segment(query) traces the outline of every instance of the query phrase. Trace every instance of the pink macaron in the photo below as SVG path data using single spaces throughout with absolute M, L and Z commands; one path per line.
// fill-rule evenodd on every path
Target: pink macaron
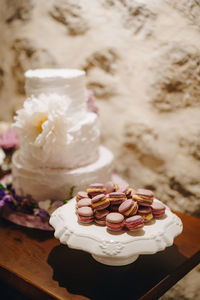
M 78 192 L 76 196 L 76 200 L 77 202 L 82 199 L 84 198 L 88 198 L 88 196 L 87 192 L 83 191 L 79 191 L 81 192 Z
M 120 187 L 119 192 L 121 192 L 125 194 L 128 199 L 131 198 L 132 198 L 132 193 L 136 191 L 134 190 L 131 188 L 130 188 L 128 184 L 126 184 L 121 186 Z
M 84 199 L 80 199 L 76 205 L 77 208 L 88 206 L 91 207 L 92 203 L 91 199 L 89 198 L 82 198 Z
M 145 224 L 146 223 L 147 223 L 153 219 L 152 209 L 149 207 L 141 206 L 138 208 L 138 212 L 137 212 L 143 219 Z
M 138 215 L 137 215 L 130 217 L 125 220 L 125 225 L 128 230 L 133 231 L 137 231 L 143 228 L 144 226 L 144 221 L 142 217 Z
M 132 200 L 133 199 L 127 199 L 129 200 L 125 200 L 119 207 L 119 213 L 120 213 L 127 217 L 132 216 L 136 214 L 138 209 L 138 205 L 137 202 Z
M 152 202 L 153 204 L 154 195 L 152 191 L 145 189 L 138 189 L 133 193 L 132 194 L 132 199 L 138 202 L 138 205 L 145 206 L 151 206 Z
M 89 186 L 87 190 L 87 193 L 92 197 L 93 197 L 100 194 L 104 194 L 106 193 L 106 189 L 104 185 L 100 183 L 96 183 L 89 185 Z
M 89 224 L 87 223 L 92 223 L 94 218 L 93 211 L 91 207 L 81 207 L 77 209 L 78 220 L 82 223 Z
M 99 225 L 105 226 L 106 224 L 106 217 L 109 213 L 109 211 L 105 209 L 101 210 L 96 210 L 95 213 L 95 222 Z
M 127 199 L 125 194 L 120 192 L 113 192 L 108 194 L 108 198 L 110 202 L 110 204 L 114 205 L 118 204 L 119 205 L 124 201 Z
M 109 193 L 118 191 L 118 185 L 113 183 L 114 182 L 110 181 L 106 183 L 105 186 L 106 190 L 106 194 L 110 194 Z
M 106 208 L 110 205 L 110 201 L 109 200 L 105 195 L 106 194 L 99 194 L 92 198 L 92 208 L 96 210 L 101 210 Z
M 106 225 L 106 219 L 105 218 L 103 219 L 94 219 L 95 223 L 99 225 L 104 226 Z
M 154 218 L 162 218 L 164 216 L 166 208 L 165 205 L 159 202 L 156 202 L 154 201 L 151 206 L 152 212 Z
M 109 213 L 106 217 L 106 225 L 109 230 L 114 231 L 121 231 L 123 228 L 125 223 L 124 222 L 124 216 L 122 214 L 115 212 L 111 212 L 113 213 Z
M 102 209 L 104 210 L 96 210 L 95 213 L 95 218 L 97 219 L 101 219 L 105 217 L 109 214 L 109 211 L 106 209 Z

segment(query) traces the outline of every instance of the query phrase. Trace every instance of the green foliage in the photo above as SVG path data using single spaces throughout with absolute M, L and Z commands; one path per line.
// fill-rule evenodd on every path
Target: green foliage
M 69 199 L 66 199 L 63 201 L 65 204 L 69 202 L 68 201 L 74 197 L 73 193 L 74 195 L 74 190 L 76 186 L 72 186 L 70 189 L 69 195 Z
M 76 186 L 72 186 L 70 190 L 69 197 L 71 200 L 74 196 L 73 197 L 74 190 Z

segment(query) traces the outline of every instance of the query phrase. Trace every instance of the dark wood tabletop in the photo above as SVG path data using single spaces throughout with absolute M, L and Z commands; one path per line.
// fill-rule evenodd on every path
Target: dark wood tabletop
M 14 288 L 28 299 L 140 299 L 145 300 L 156 299 L 162 295 L 180 279 L 200 262 L 200 219 L 180 213 L 176 213 L 181 219 L 183 223 L 183 233 L 175 239 L 174 245 L 165 249 L 165 250 L 152 255 L 142 255 L 133 263 L 129 265 L 120 267 L 112 267 L 103 265 L 97 262 L 86 252 L 71 249 L 64 245 L 62 245 L 54 238 L 53 233 L 20 227 L 5 220 L 0 219 L 0 280 L 5 283 L 7 287 Z

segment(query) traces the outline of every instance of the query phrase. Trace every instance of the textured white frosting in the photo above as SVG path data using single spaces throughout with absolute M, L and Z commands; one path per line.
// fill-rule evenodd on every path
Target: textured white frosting
M 27 93 L 32 95 L 25 100 L 23 108 L 17 112 L 13 126 L 20 132 L 20 158 L 30 166 L 35 166 L 57 168 L 66 168 L 70 169 L 89 164 L 95 161 L 98 157 L 99 136 L 100 134 L 97 122 L 97 114 L 86 111 L 85 101 L 84 72 L 77 70 L 68 70 L 60 69 L 56 70 L 44 69 L 39 70 L 31 70 L 26 73 L 26 85 Z M 42 92 L 38 96 L 36 92 Z
M 95 162 L 84 167 L 79 168 L 71 170 L 33 167 L 27 166 L 20 158 L 19 151 L 16 151 L 13 157 L 13 165 L 12 169 L 13 179 L 13 185 L 16 190 L 17 194 L 22 195 L 31 195 L 36 201 L 40 201 L 48 199 L 57 200 L 63 200 L 69 198 L 69 192 L 72 186 L 76 186 L 75 193 L 80 190 L 86 189 L 88 185 L 92 183 L 97 182 L 105 183 L 111 179 L 112 170 L 113 154 L 109 150 L 104 147 L 100 146 L 98 150 L 99 153 L 98 158 Z
M 48 166 L 50 168 L 65 168 L 70 169 L 75 168 L 92 163 L 98 158 L 99 134 L 100 134 L 99 129 L 97 125 L 97 115 L 93 113 L 88 112 L 83 115 L 81 119 L 74 122 L 72 121 L 67 131 L 65 131 L 65 142 L 60 141 L 60 144 L 58 139 L 53 145 L 46 144 L 42 147 L 37 145 L 26 142 L 26 136 L 21 135 L 20 142 L 20 156 L 22 161 L 26 162 L 27 166 L 33 166 L 44 168 Z
M 85 76 L 85 72 L 81 70 L 71 69 L 36 69 L 34 70 L 30 70 L 25 73 L 25 77 L 26 79 L 25 84 L 25 88 L 27 96 L 37 96 L 42 93 L 46 94 L 46 95 L 54 93 L 60 95 L 66 95 L 73 100 L 69 108 L 70 111 L 80 111 L 86 109 L 86 103 L 87 97 L 86 99 Z

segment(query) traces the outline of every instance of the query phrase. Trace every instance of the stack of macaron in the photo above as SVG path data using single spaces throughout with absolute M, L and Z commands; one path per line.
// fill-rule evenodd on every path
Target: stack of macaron
M 163 217 L 165 213 L 165 205 L 160 202 L 154 201 L 154 195 L 152 191 L 145 189 L 139 189 L 135 190 L 127 186 L 124 189 L 113 182 L 109 182 L 104 185 L 100 183 L 91 184 L 86 191 L 80 191 L 76 196 L 76 213 L 78 217 L 78 222 L 85 224 L 96 222 L 95 223 L 102 226 L 107 226 L 107 229 L 111 231 L 120 231 L 123 229 L 127 229 L 131 231 L 136 231 L 142 229 L 145 224 L 149 222 L 154 218 L 158 219 Z

